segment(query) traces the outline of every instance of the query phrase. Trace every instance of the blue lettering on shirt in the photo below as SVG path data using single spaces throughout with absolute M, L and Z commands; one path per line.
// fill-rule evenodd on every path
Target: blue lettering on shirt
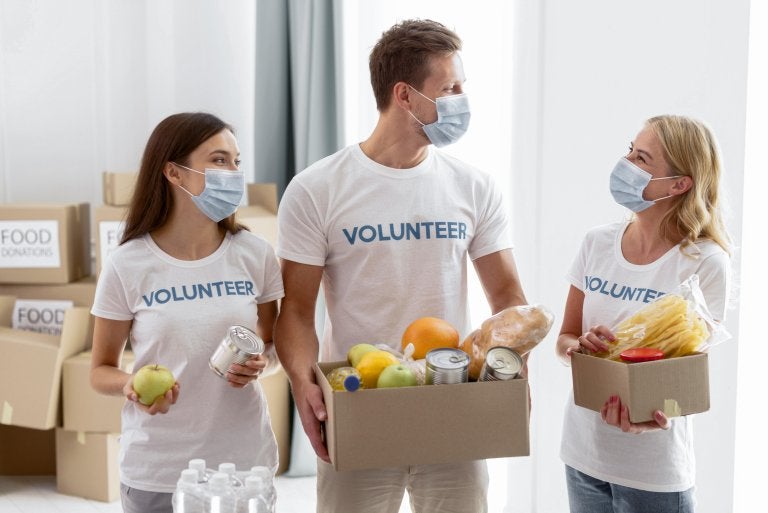
M 349 228 L 342 228 L 342 232 L 350 245 L 354 245 L 358 242 L 369 243 L 377 241 L 384 242 L 389 241 L 443 239 L 467 239 L 467 227 L 466 223 L 455 221 L 423 221 L 414 223 L 407 222 L 356 226 Z
M 654 290 L 654 289 L 639 287 L 632 287 L 628 285 L 619 284 L 599 277 L 591 276 L 584 276 L 585 291 L 600 293 L 622 301 L 630 301 L 648 303 L 659 297 L 664 296 L 666 292 Z
M 188 301 L 201 300 L 209 298 L 228 296 L 255 296 L 253 281 L 237 280 L 239 281 L 225 281 L 191 284 L 161 288 L 142 295 L 142 299 L 147 307 L 151 307 L 155 304 L 159 305 L 163 305 L 171 301 Z

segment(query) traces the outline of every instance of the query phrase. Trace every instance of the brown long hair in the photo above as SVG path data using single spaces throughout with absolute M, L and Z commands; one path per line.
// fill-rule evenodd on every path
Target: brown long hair
M 383 113 L 390 104 L 393 86 L 399 82 L 405 82 L 417 88 L 421 87 L 430 73 L 430 59 L 435 56 L 449 56 L 461 50 L 462 42 L 458 35 L 440 23 L 430 20 L 411 19 L 400 22 L 384 32 L 372 50 L 369 59 L 370 77 L 378 111 Z
M 168 162 L 174 162 L 184 165 L 188 164 L 189 155 L 206 140 L 224 130 L 228 130 L 234 134 L 232 127 L 214 115 L 200 112 L 193 113 L 180 113 L 169 116 L 159 123 L 150 136 L 144 151 L 138 176 L 127 216 L 121 244 L 157 229 L 165 224 L 174 205 L 174 200 L 170 184 L 163 174 L 163 169 Z M 236 222 L 233 215 L 220 221 L 217 225 L 234 234 L 246 228 Z

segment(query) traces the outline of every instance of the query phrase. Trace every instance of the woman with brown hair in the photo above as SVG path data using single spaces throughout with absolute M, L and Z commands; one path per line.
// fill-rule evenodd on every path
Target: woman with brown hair
M 272 358 L 262 355 L 226 369 L 223 380 L 209 368 L 208 361 L 231 325 L 241 325 L 256 331 L 272 354 L 272 330 L 283 288 L 279 265 L 271 246 L 236 223 L 233 216 L 245 189 L 237 142 L 231 127 L 213 115 L 202 113 L 180 113 L 166 118 L 155 128 L 146 146 L 121 243 L 106 261 L 100 275 L 92 312 L 95 317 L 91 378 L 92 386 L 101 393 L 125 396 L 120 444 L 121 492 L 124 512 L 172 512 L 171 498 L 180 472 L 192 458 L 203 458 L 212 466 L 228 461 L 245 470 L 257 465 L 277 469 L 277 446 L 270 426 L 266 400 L 257 379 Z M 168 367 L 178 381 L 174 387 L 149 406 L 140 403 L 133 387 L 134 375 L 120 371 L 120 360 L 128 338 L 135 356 L 135 370 L 152 363 Z

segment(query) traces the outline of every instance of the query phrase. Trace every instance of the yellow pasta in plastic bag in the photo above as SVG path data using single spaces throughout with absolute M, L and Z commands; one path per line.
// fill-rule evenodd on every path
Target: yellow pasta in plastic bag
M 666 358 L 688 355 L 697 351 L 710 335 L 706 322 L 700 317 L 686 299 L 677 294 L 668 294 L 645 306 L 632 316 L 621 322 L 615 329 L 616 340 L 607 351 L 596 355 L 618 361 L 620 353 L 627 349 L 645 347 L 658 349 L 664 352 Z

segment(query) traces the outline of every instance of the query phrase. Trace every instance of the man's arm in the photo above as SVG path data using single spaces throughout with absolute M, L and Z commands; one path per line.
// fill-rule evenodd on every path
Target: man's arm
M 327 450 L 323 442 L 321 432 L 321 422 L 326 421 L 327 415 L 320 387 L 316 385 L 312 366 L 318 359 L 319 344 L 317 338 L 314 324 L 316 301 L 324 267 L 301 264 L 287 260 L 281 260 L 282 273 L 285 295 L 282 301 L 274 332 L 274 343 L 279 358 L 290 379 L 292 392 L 304 429 L 317 456 L 325 461 L 330 462 Z
M 505 249 L 479 258 L 474 261 L 474 265 L 492 312 L 494 315 L 508 307 L 528 304 L 526 299 L 519 278 L 513 255 L 511 249 Z

